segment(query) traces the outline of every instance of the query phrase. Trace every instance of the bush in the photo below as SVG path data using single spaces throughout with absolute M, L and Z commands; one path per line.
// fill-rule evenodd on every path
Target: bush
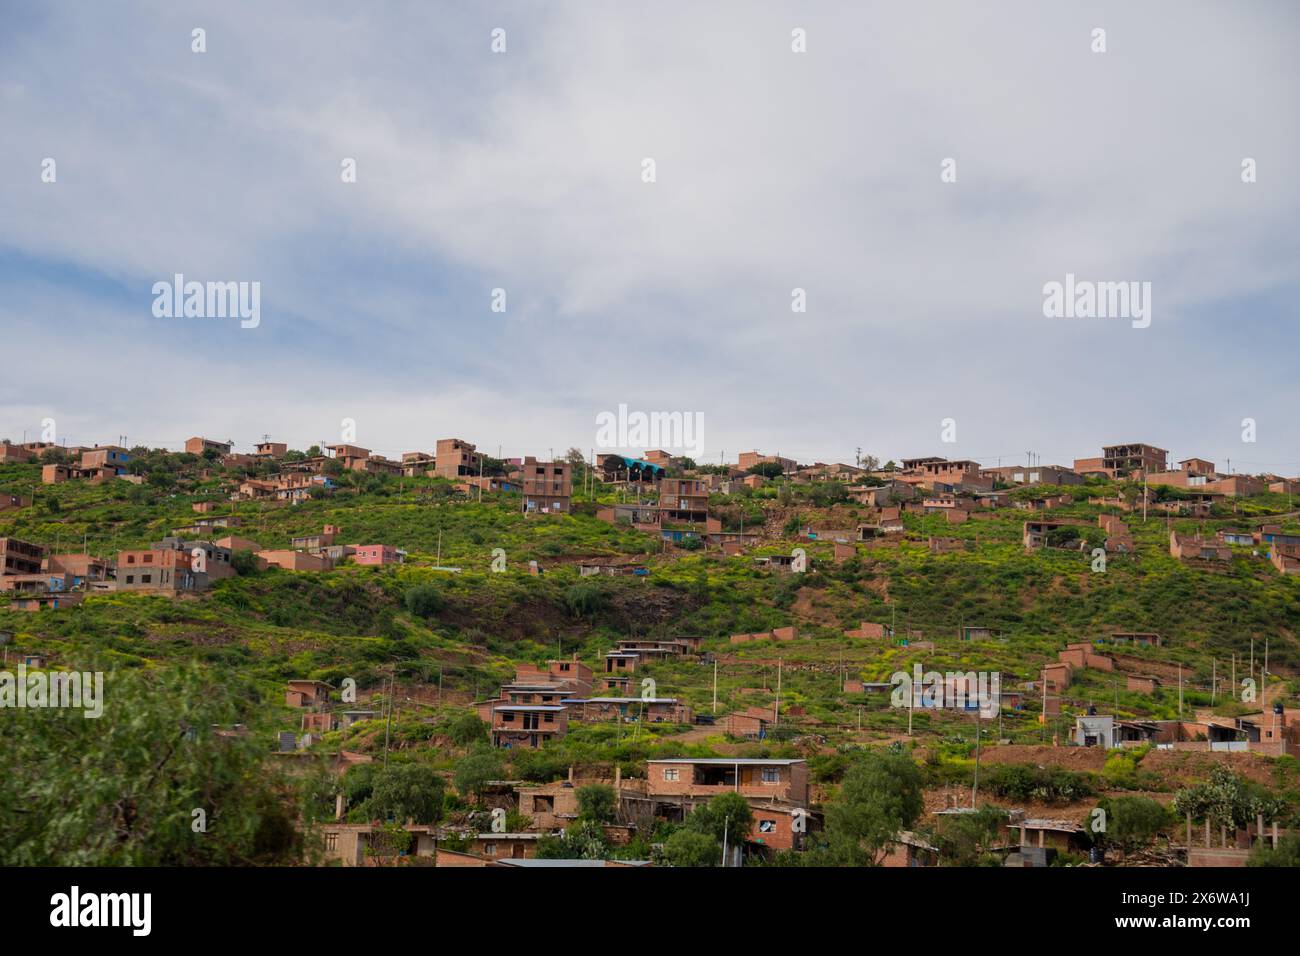
M 417 617 L 428 619 L 442 611 L 446 604 L 444 596 L 438 587 L 429 584 L 415 585 L 406 592 L 404 600 L 408 612 Z
M 611 823 L 615 820 L 617 805 L 617 795 L 612 787 L 602 784 L 594 784 L 578 788 L 576 792 L 579 809 L 578 820 L 589 820 L 599 823 Z
M 604 607 L 607 601 L 607 595 L 604 589 L 598 585 L 591 582 L 580 582 L 569 587 L 564 593 L 564 602 L 571 615 L 578 616 L 591 616 Z
M 710 835 L 682 827 L 668 838 L 664 845 L 664 858 L 672 867 L 709 867 L 719 864 L 721 852 L 718 842 Z

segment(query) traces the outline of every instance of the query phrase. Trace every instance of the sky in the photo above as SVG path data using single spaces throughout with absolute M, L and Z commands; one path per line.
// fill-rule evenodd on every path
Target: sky
M 598 415 L 619 410 L 681 413 L 701 422 L 700 458 L 711 463 L 753 449 L 810 462 L 940 455 L 993 465 L 1099 456 L 1102 444 L 1143 441 L 1240 471 L 1300 474 L 1299 322 L 1300 6 L 1280 2 L 708 2 L 190 2 L 0 2 L 0 437 L 37 439 L 47 418 L 70 445 L 114 441 L 177 448 L 191 435 L 234 440 L 241 451 L 268 435 L 296 447 L 340 441 L 344 418 L 355 422 L 355 443 L 393 457 L 455 435 L 506 457 L 597 449 Z M 229 318 L 155 315 L 153 286 L 180 273 L 189 281 L 260 283 L 257 327 Z M 1119 318 L 1045 316 L 1045 283 L 1150 282 L 1150 325 Z

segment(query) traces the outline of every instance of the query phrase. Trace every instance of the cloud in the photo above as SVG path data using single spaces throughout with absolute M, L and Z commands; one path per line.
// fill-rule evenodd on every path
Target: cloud
M 1240 453 L 1239 418 L 1260 420 L 1260 444 L 1241 457 L 1284 465 L 1300 431 L 1284 414 L 1298 387 L 1284 375 L 1259 388 L 1260 343 L 1274 356 L 1295 348 L 1297 153 L 1296 14 L 1271 4 L 1238 4 L 1227 22 L 1216 4 L 1153 3 L 1101 12 L 1081 5 L 890 5 L 686 4 L 600 8 L 580 3 L 455 6 L 408 3 L 359 12 L 341 4 L 135 4 L 103 9 L 57 3 L 10 23 L 0 62 L 0 123 L 14 133 L 0 158 L 0 272 L 13 292 L 0 317 L 12 332 L 49 308 L 50 275 L 59 276 L 60 361 L 23 363 L 9 389 L 57 396 L 97 439 L 127 431 L 245 430 L 312 434 L 341 413 L 374 422 L 374 447 L 420 447 L 447 433 L 528 453 L 592 443 L 597 412 L 629 407 L 704 412 L 710 456 L 752 447 L 842 461 L 858 446 L 885 457 L 930 453 L 996 457 L 1034 448 L 1057 460 L 1093 453 L 1101 442 L 1144 440 L 1208 456 Z M 148 286 L 179 271 L 195 278 L 262 281 L 263 327 L 253 331 L 157 323 L 149 314 Z M 1091 279 L 1153 282 L 1153 326 L 1042 318 L 1042 285 L 1070 273 Z M 143 400 L 153 383 L 181 372 L 230 383 L 228 392 L 168 408 Z M 58 373 L 109 355 L 122 372 L 114 403 L 97 400 L 90 381 Z M 24 427 L 31 403 L 7 403 L 0 429 Z M 959 445 L 939 446 L 939 421 L 957 418 Z M 58 158 L 58 184 L 39 183 L 39 160 Z M 1242 157 L 1258 159 L 1259 182 L 1240 183 Z M 508 53 L 490 53 L 489 30 L 507 29 Z M 207 29 L 208 53 L 189 52 L 192 27 Z M 790 52 L 790 29 L 807 29 L 808 53 Z M 1092 27 L 1107 28 L 1107 53 L 1089 51 Z M 357 159 L 358 183 L 340 183 L 342 158 Z M 957 183 L 940 183 L 940 161 L 956 159 Z M 792 288 L 807 290 L 808 312 L 790 312 Z M 492 289 L 507 290 L 508 312 L 489 311 Z M 657 182 L 640 181 L 643 158 L 656 160 Z

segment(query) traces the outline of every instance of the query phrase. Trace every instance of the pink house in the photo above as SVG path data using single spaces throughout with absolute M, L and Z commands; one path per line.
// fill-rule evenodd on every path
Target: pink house
M 351 546 L 354 552 L 352 556 L 356 564 L 363 565 L 384 565 L 402 563 L 405 553 L 392 546 L 380 544 Z

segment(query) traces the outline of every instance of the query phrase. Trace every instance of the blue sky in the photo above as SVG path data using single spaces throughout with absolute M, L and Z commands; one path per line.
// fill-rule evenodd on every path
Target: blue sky
M 175 446 L 194 433 L 251 443 L 266 433 L 297 446 L 337 439 L 341 418 L 356 419 L 358 443 L 394 456 L 452 435 L 516 455 L 593 446 L 598 413 L 619 408 L 702 413 L 707 459 L 755 448 L 815 461 L 936 454 L 1010 464 L 1034 449 L 1049 463 L 1097 453 L 1101 443 L 1144 440 L 1241 469 L 1300 473 L 1297 303 L 1300 15 L 1286 3 L 822 3 L 483 3 L 0 3 L 0 437 L 34 436 L 48 416 L 71 444 L 115 440 Z M 1044 318 L 1041 287 L 1069 273 L 1100 281 L 1151 281 L 1155 307 L 1146 330 L 1122 320 Z M 178 272 L 197 280 L 261 282 L 262 323 L 153 317 L 151 287 Z M 357 159 L 358 182 L 340 182 L 342 158 Z M 1257 160 L 1258 182 L 1241 183 L 1242 158 Z M 808 312 L 790 312 L 794 287 L 807 289 Z M 940 443 L 942 419 L 956 419 L 957 443 Z M 207 30 L 207 53 L 190 52 L 193 28 Z M 40 182 L 43 158 L 57 160 L 57 183 Z M 490 52 L 493 28 L 506 29 L 507 53 Z M 807 30 L 807 53 L 790 51 L 793 28 Z M 491 289 L 506 289 L 507 312 L 491 312 Z M 1257 420 L 1257 443 L 1240 441 L 1245 417 Z M 940 182 L 940 163 L 955 158 L 957 182 Z M 1093 28 L 1106 29 L 1107 52 L 1090 51 Z M 657 182 L 641 182 L 643 158 L 656 160 Z

